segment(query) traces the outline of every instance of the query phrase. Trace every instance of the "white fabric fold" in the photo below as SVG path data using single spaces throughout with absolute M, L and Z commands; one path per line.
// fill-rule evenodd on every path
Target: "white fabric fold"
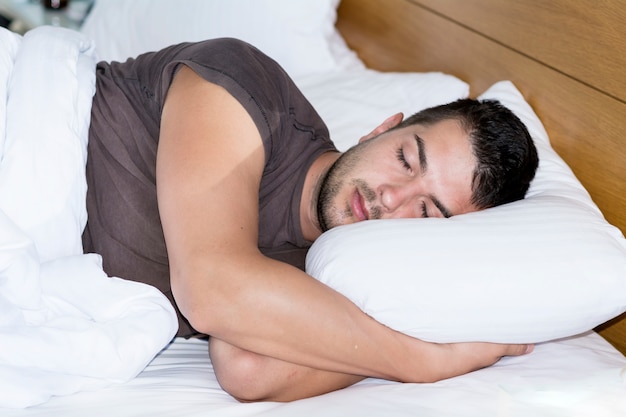
M 0 28 L 0 407 L 26 407 L 45 402 L 51 397 L 100 388 L 114 383 L 125 382 L 135 377 L 172 338 L 177 330 L 176 315 L 169 301 L 157 289 L 144 284 L 105 276 L 99 255 L 82 253 L 81 235 L 87 218 L 85 203 L 86 183 L 85 176 L 86 150 L 92 98 L 95 91 L 95 58 L 93 44 L 79 33 L 61 28 L 39 27 L 22 37 Z

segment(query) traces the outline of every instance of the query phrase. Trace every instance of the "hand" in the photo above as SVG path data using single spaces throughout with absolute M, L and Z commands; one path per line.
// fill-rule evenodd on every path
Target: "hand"
M 532 344 L 507 344 L 485 343 L 459 343 L 439 344 L 431 343 L 431 360 L 422 360 L 419 380 L 408 380 L 404 382 L 432 382 L 460 375 L 490 366 L 499 361 L 503 356 L 518 356 L 530 353 L 534 347 Z M 416 366 L 421 366 L 418 362 Z

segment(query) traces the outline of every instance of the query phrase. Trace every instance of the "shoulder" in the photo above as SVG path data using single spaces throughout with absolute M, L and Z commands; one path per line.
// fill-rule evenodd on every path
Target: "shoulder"
M 183 44 L 179 54 L 179 59 L 194 63 L 228 75 L 236 79 L 246 78 L 259 79 L 270 77 L 284 78 L 289 79 L 288 75 L 276 61 L 251 44 L 235 38 L 217 38 L 194 43 Z

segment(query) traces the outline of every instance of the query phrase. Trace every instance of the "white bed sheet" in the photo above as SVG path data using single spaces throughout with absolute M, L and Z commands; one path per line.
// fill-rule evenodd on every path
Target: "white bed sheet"
M 369 379 L 343 390 L 313 398 L 287 403 L 262 403 L 240 404 L 220 389 L 207 354 L 208 346 L 206 340 L 178 338 L 159 354 L 138 377 L 128 382 L 93 392 L 83 392 L 64 397 L 57 397 L 34 408 L 0 411 L 0 415 L 14 417 L 55 416 L 72 417 L 209 416 L 239 417 L 256 416 L 369 416 L 452 416 L 475 417 L 503 416 L 536 417 L 621 417 L 626 415 L 626 359 L 597 334 L 590 332 L 584 335 L 538 345 L 533 353 L 525 357 L 505 358 L 494 366 L 466 375 L 431 384 L 403 384 L 374 379 Z

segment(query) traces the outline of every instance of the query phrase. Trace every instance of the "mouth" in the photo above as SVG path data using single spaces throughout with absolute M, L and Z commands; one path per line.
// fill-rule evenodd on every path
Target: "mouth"
M 360 192 L 356 189 L 352 196 L 350 203 L 350 207 L 354 216 L 356 219 L 356 221 L 363 221 L 369 219 L 369 214 L 366 207 L 364 199 Z

